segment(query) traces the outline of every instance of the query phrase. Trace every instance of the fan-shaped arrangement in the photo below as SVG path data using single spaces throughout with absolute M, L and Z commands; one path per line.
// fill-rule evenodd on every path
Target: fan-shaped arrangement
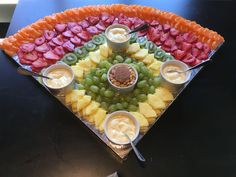
M 66 94 L 64 102 L 67 107 L 79 117 L 92 130 L 118 154 L 123 157 L 128 153 L 127 149 L 123 152 L 118 148 L 112 145 L 103 135 L 103 123 L 107 114 L 119 110 L 124 110 L 128 111 L 139 121 L 141 128 L 141 132 L 145 133 L 148 129 L 168 106 L 170 102 L 174 99 L 174 95 L 160 84 L 159 74 L 162 63 L 169 60 L 180 60 L 190 66 L 196 65 L 209 58 L 210 54 L 224 42 L 224 38 L 215 32 L 201 26 L 195 22 L 187 20 L 172 13 L 166 12 L 149 7 L 134 5 L 115 4 L 113 5 L 89 6 L 81 8 L 70 9 L 63 12 L 47 16 L 28 26 L 20 30 L 15 34 L 6 38 L 0 43 L 0 47 L 9 55 L 13 57 L 17 55 L 19 64 L 30 68 L 34 71 L 39 72 L 43 69 L 59 61 L 61 61 L 71 66 L 74 73 L 76 82 L 74 90 Z M 126 63 L 131 65 L 137 70 L 139 77 L 137 84 L 133 92 L 125 95 L 119 94 L 111 88 L 107 82 L 107 72 L 111 66 L 118 63 Z M 150 24 L 148 29 L 132 34 L 129 47 L 125 53 L 114 53 L 106 43 L 106 39 L 103 34 L 107 27 L 113 24 L 122 24 L 128 26 L 131 30 L 145 23 Z

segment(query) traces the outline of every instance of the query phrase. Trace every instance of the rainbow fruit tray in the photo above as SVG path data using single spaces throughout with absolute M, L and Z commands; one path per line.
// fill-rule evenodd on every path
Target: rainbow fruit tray
M 154 125 L 164 112 L 200 70 L 201 69 L 197 69 L 192 72 L 189 81 L 181 86 L 178 90 L 174 90 L 170 89 L 163 84 L 160 72 L 162 65 L 169 61 L 181 61 L 190 67 L 198 65 L 205 61 L 210 60 L 211 57 L 224 42 L 224 38 L 217 33 L 201 26 L 195 22 L 187 20 L 172 13 L 166 12 L 150 7 L 134 5 L 113 4 L 115 5 L 85 6 L 87 7 L 69 9 L 63 12 L 54 14 L 47 16 L 20 30 L 13 35 L 6 38 L 0 43 L 0 47 L 21 66 L 29 70 L 39 73 L 43 73 L 49 67 L 58 63 L 62 63 L 70 67 L 73 74 L 74 78 L 71 90 L 62 93 L 54 92 L 40 79 L 36 77 L 34 78 L 40 83 L 94 133 L 122 159 L 126 159 L 125 158 L 132 148 L 128 145 L 124 145 L 116 144 L 109 140 L 104 132 L 104 122 L 111 113 L 122 110 L 129 112 L 138 122 L 140 126 L 139 136 L 133 142 L 138 143 L 148 130 Z M 108 70 L 113 66 L 120 63 L 125 63 L 136 70 L 138 77 L 136 85 L 131 92 L 121 93 L 114 89 L 108 82 L 109 77 Z M 119 52 L 114 51 L 108 44 L 105 32 L 109 25 L 120 24 L 127 26 L 131 30 L 144 24 L 148 24 L 148 29 L 131 34 L 129 40 L 129 44 L 125 51 Z

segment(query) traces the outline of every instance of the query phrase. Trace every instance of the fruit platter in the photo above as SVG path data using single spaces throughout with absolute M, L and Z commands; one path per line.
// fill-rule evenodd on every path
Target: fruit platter
M 180 72 L 209 60 L 224 42 L 224 38 L 216 32 L 203 27 L 193 21 L 187 20 L 170 12 L 166 12 L 150 7 L 135 5 L 113 4 L 115 5 L 85 6 L 87 7 L 69 9 L 65 11 L 47 16 L 20 30 L 15 34 L 4 39 L 0 44 L 0 48 L 22 67 L 33 72 L 42 74 L 48 78 L 33 77 L 40 83 L 81 121 L 121 159 L 125 159 L 131 149 L 128 140 L 124 135 L 128 135 L 136 145 L 146 133 L 156 122 L 199 71 L 201 68 L 186 72 Z M 135 32 L 131 31 L 145 24 L 146 28 Z

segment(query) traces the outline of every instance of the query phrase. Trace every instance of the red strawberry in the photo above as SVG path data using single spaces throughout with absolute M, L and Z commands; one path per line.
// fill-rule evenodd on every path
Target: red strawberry
M 76 36 L 72 37 L 74 38 L 70 38 L 70 41 L 76 45 L 77 46 L 81 44 L 81 39 Z
M 192 65 L 195 61 L 197 59 L 190 54 L 186 56 L 182 61 L 187 64 Z
M 165 47 L 166 46 L 171 47 L 175 45 L 175 40 L 170 38 L 168 39 L 164 42 Z
M 85 19 L 89 22 L 90 25 L 96 25 L 99 21 L 99 17 L 97 16 L 98 17 L 94 16 L 90 16 Z
M 211 50 L 208 44 L 203 44 L 203 49 L 204 53 L 209 54 Z
M 176 43 L 182 43 L 184 40 L 184 38 L 180 35 L 176 37 Z
M 50 50 L 50 48 L 47 43 L 45 43 L 41 45 L 36 47 L 35 50 L 39 52 L 43 52 L 42 53 L 46 52 Z
M 53 52 L 57 55 L 61 57 L 65 55 L 65 52 L 62 46 L 58 46 L 54 48 Z
M 53 43 L 55 43 L 55 44 L 60 46 L 61 45 L 64 43 L 63 38 L 62 36 L 58 36 L 52 39 Z
M 83 20 L 77 23 L 84 29 L 90 26 L 89 25 L 89 24 L 87 20 Z
M 90 34 L 86 31 L 83 31 L 79 33 L 76 35 L 85 41 L 87 41 L 91 39 L 91 38 Z
M 105 21 L 104 20 L 104 25 L 107 26 L 111 25 L 114 21 L 115 19 L 116 18 L 112 15 L 110 15 L 108 19 Z
M 61 32 L 62 32 L 66 29 L 67 25 L 65 24 L 56 24 L 55 27 L 56 31 Z
M 103 31 L 105 31 L 106 27 L 105 26 L 102 22 L 100 22 L 95 25 L 95 26 L 98 30 Z
M 194 63 L 192 63 L 192 67 L 193 66 L 200 64 L 202 61 L 198 59 L 197 60 L 196 58 Z
M 42 58 L 43 57 L 43 53 L 39 52 L 37 52 L 37 54 L 38 58 Z
M 170 31 L 170 35 L 174 36 L 174 37 L 178 35 L 179 35 L 180 32 L 176 29 L 175 28 L 171 28 Z
M 155 41 L 155 43 L 157 46 L 161 46 L 162 44 L 162 42 L 158 40 L 159 41 Z
M 186 41 L 187 41 L 189 34 L 190 33 L 184 33 L 182 36 L 185 42 Z
M 186 52 L 181 50 L 176 50 L 174 53 L 175 58 L 178 60 L 182 60 L 183 58 L 186 54 Z
M 149 36 L 149 40 L 153 41 L 154 42 L 155 42 L 160 39 L 161 35 L 162 34 L 157 33 L 155 34 L 151 34 L 147 36 Z
M 33 43 L 25 43 L 27 44 L 22 44 L 20 47 L 20 48 L 22 51 L 27 53 L 33 51 L 35 47 L 35 44 Z
M 45 30 L 44 32 L 44 36 L 48 41 L 52 39 L 54 37 L 55 37 L 56 34 L 55 31 Z
M 24 57 L 24 59 L 31 61 L 34 61 L 38 59 L 38 56 L 36 51 L 33 51 L 33 52 L 25 54 Z
M 70 41 L 68 41 L 63 44 L 63 48 L 66 49 L 66 50 L 71 52 L 72 50 L 73 52 L 75 45 L 74 47 L 74 43 L 73 45 Z
M 82 31 L 82 27 L 78 25 L 74 26 L 72 29 L 71 27 L 71 31 L 75 34 L 77 34 Z
M 58 60 L 61 58 L 59 56 L 54 53 L 54 52 L 50 50 L 50 51 L 47 52 L 42 55 L 47 59 L 54 60 Z
M 148 33 L 147 32 L 146 30 L 141 30 L 143 31 L 138 31 L 137 34 L 140 38 L 140 36 L 144 36 Z
M 169 52 L 171 51 L 171 48 L 168 46 L 161 46 L 161 47 L 164 51 Z
M 197 58 L 197 57 L 200 53 L 200 50 L 199 49 L 194 47 L 193 49 L 192 47 L 192 52 L 191 52 L 193 56 Z
M 57 46 L 52 40 L 48 42 L 48 45 L 53 48 Z
M 162 31 L 163 29 L 162 25 L 159 24 L 157 27 L 158 32 L 159 31 Z
M 32 63 L 32 61 L 23 59 L 24 58 L 20 58 L 19 60 L 21 64 L 26 65 L 31 65 Z
M 187 38 L 187 42 L 189 43 L 193 43 L 197 41 L 197 36 L 195 34 L 191 33 L 190 32 Z
M 175 45 L 171 47 L 171 52 L 173 52 L 177 50 L 179 48 Z
M 197 48 L 201 50 L 203 46 L 203 43 L 201 42 L 197 42 L 195 45 Z
M 203 52 L 202 51 L 198 57 L 199 60 L 206 60 L 208 58 L 208 54 L 207 54 Z
M 159 22 L 155 20 L 154 20 L 148 24 L 152 25 L 150 26 L 155 26 L 159 25 Z
M 46 40 L 44 36 L 40 37 L 35 39 L 35 44 L 38 45 L 42 45 L 45 41 Z
M 96 27 L 92 26 L 91 26 L 87 28 L 87 32 L 88 32 L 93 35 L 100 33 L 100 32 Z
M 17 55 L 19 58 L 23 58 L 24 54 L 24 52 L 20 50 L 18 50 Z
M 183 42 L 182 45 L 182 49 L 183 51 L 187 51 L 191 49 L 192 47 L 192 45 L 186 42 Z
M 160 40 L 162 42 L 166 41 L 168 39 L 169 35 L 169 33 L 164 33 L 166 34 L 161 35 Z
M 36 69 L 40 69 L 40 70 L 48 65 L 46 61 L 44 60 L 46 59 L 40 58 L 39 59 L 33 62 L 32 65 L 33 68 L 31 69 L 35 68 Z
M 68 22 L 67 25 L 69 29 L 70 29 L 77 25 L 77 23 L 75 22 Z
M 166 33 L 167 32 L 170 30 L 170 25 L 166 24 L 163 25 L 163 29 Z
M 110 18 L 108 17 L 111 16 L 107 13 L 103 12 L 100 17 L 102 21 L 105 21 Z
M 62 35 L 69 38 L 74 37 L 74 35 L 70 30 L 66 30 L 68 31 L 63 32 Z

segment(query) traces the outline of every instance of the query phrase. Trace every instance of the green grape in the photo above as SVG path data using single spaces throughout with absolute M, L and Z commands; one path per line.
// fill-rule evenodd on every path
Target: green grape
M 90 90 L 94 93 L 98 93 L 99 91 L 99 87 L 95 85 L 91 85 L 90 88 Z
M 89 91 L 86 93 L 94 99 L 95 97 L 96 99 L 96 94 L 91 91 Z
M 83 84 L 77 84 L 78 91 L 79 90 L 84 90 L 85 89 Z
M 103 75 L 102 73 L 101 80 L 102 81 L 104 82 L 107 81 L 107 74 L 105 72 Z
M 140 94 L 140 91 L 137 87 L 134 91 L 134 95 L 137 96 Z
M 101 107 L 106 110 L 108 109 L 108 104 L 105 102 L 101 102 Z
M 125 109 L 128 108 L 128 103 L 126 102 L 122 102 L 123 109 L 124 107 Z
M 141 80 L 143 81 L 139 81 L 137 84 L 138 89 L 139 88 L 143 88 L 147 85 L 147 81 L 145 80 Z
M 125 98 L 126 103 L 127 102 L 131 102 L 130 101 L 132 97 L 129 96 L 131 95 L 127 95 Z
M 89 75 L 94 76 L 96 72 L 96 70 L 97 69 L 94 68 L 90 69 L 90 71 Z
M 149 90 L 149 88 L 148 87 L 144 87 L 143 89 L 142 87 L 142 93 L 148 94 Z
M 96 75 L 97 77 L 101 77 L 103 73 L 101 69 L 97 69 L 96 71 Z
M 121 63 L 125 60 L 124 59 L 122 56 L 118 55 L 115 57 L 115 61 L 116 60 L 120 63 Z
M 102 101 L 102 97 L 99 95 L 98 95 L 95 100 L 98 102 L 101 102 Z
M 106 87 L 106 84 L 105 84 L 101 82 L 101 83 L 98 84 L 98 85 L 101 89 L 102 87 Z
M 105 97 L 103 97 L 103 101 L 107 103 L 112 103 L 112 99 Z
M 154 94 L 155 92 L 155 87 L 153 85 L 149 87 L 149 93 Z
M 120 63 L 116 60 L 113 60 L 113 63 L 114 65 Z
M 105 93 L 106 89 L 105 87 L 101 87 L 100 90 L 100 95 L 104 96 L 104 91 Z
M 93 76 L 93 80 L 94 84 L 99 84 L 100 81 L 98 77 L 97 76 Z
M 106 68 L 106 65 L 107 61 L 101 61 L 98 66 L 100 68 Z
M 113 103 L 115 103 L 119 102 L 119 97 L 118 96 L 114 96 L 113 99 Z
M 146 77 L 149 73 L 148 69 L 144 66 L 139 67 L 141 68 L 141 71 Z
M 138 76 L 139 81 L 140 80 L 143 80 L 144 74 L 142 73 L 141 72 Z
M 137 111 L 138 107 L 134 105 L 129 105 L 128 108 L 128 110 L 133 112 L 136 111 Z
M 139 102 L 143 102 L 147 100 L 147 98 L 146 94 L 142 94 L 138 95 L 138 100 Z
M 122 110 L 123 109 L 123 105 L 120 103 L 116 103 L 116 107 L 118 110 Z
M 91 86 L 93 84 L 93 80 L 88 77 L 88 78 L 85 79 L 85 84 L 89 86 Z
M 130 102 L 131 103 L 134 105 L 137 105 L 138 103 L 138 102 L 137 98 L 132 98 Z
M 130 64 L 131 62 L 132 64 L 132 59 L 130 58 L 126 58 L 128 59 L 125 59 L 124 63 Z
M 110 105 L 108 109 L 110 111 L 108 112 L 113 112 L 117 110 L 116 105 L 112 104 L 113 105 Z
M 112 65 L 111 63 L 107 62 L 106 65 L 106 69 L 109 70 Z
M 109 98 L 113 97 L 114 93 L 114 92 L 110 90 L 106 90 L 104 93 L 104 96 Z
M 148 80 L 148 84 L 153 85 L 154 82 L 152 78 L 149 78 Z
M 101 72 L 104 74 L 106 74 L 108 70 L 106 68 L 102 68 L 104 69 L 101 69 Z
M 156 88 L 157 87 L 159 86 L 161 82 L 161 78 L 159 77 L 155 77 L 153 80 L 153 84 Z
M 139 74 L 140 72 L 140 68 L 137 64 L 133 64 L 133 66 L 136 70 Z
M 139 62 L 136 64 L 140 67 L 144 66 L 146 65 L 142 62 Z

